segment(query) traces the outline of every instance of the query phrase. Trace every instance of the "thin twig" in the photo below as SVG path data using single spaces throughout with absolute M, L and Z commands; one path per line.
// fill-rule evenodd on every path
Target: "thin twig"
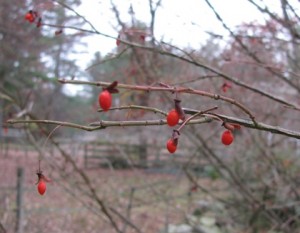
M 103 120 L 96 122 L 90 123 L 90 127 L 88 126 L 84 126 L 68 122 L 55 121 L 45 120 L 8 120 L 7 123 L 13 124 L 30 123 L 51 124 L 80 129 L 82 130 L 91 131 L 103 129 L 109 127 L 122 127 L 145 126 L 162 125 L 166 125 L 167 123 L 165 119 L 161 119 L 159 120 L 154 120 L 132 121 L 103 121 Z M 276 126 L 269 125 L 261 122 L 257 122 L 254 125 L 253 121 L 242 119 L 224 115 L 213 113 L 217 116 L 224 121 L 231 123 L 235 123 L 245 127 L 273 133 L 287 136 L 293 138 L 300 139 L 300 132 L 290 130 Z M 215 119 L 212 117 L 202 117 L 201 119 L 191 120 L 186 124 L 198 124 L 209 123 Z
M 140 110 L 144 110 L 152 112 L 156 114 L 157 113 L 159 113 L 165 116 L 167 116 L 168 113 L 165 112 L 157 108 L 143 106 L 135 105 L 128 105 L 130 106 L 126 106 L 114 107 L 109 109 L 110 111 L 115 110 L 131 109 Z M 103 112 L 103 110 L 101 109 L 99 109 L 98 112 Z

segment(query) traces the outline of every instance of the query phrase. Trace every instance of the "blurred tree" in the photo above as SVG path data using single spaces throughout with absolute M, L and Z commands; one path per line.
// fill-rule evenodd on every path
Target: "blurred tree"
M 72 53 L 77 52 L 73 46 L 84 34 L 80 32 L 67 32 L 61 29 L 64 25 L 72 25 L 81 26 L 82 22 L 67 6 L 77 7 L 81 1 L 64 1 L 57 3 L 50 1 L 46 1 L 42 3 L 34 2 L 30 5 L 23 1 L 5 1 L 0 2 L 0 15 L 1 19 L 0 34 L 0 79 L 1 93 L 12 97 L 14 101 L 2 101 L 3 106 L 2 111 L 3 116 L 1 122 L 6 120 L 14 114 L 19 117 L 23 114 L 30 112 L 42 118 L 56 118 L 61 119 L 72 118 L 71 109 L 67 112 L 62 110 L 64 107 L 61 102 L 54 102 L 55 99 L 63 98 L 65 94 L 61 85 L 56 82 L 56 78 L 61 77 L 71 78 L 78 75 L 78 67 L 75 59 L 71 60 Z M 25 16 L 30 9 L 37 13 L 37 17 L 33 23 L 26 21 Z M 57 29 L 48 27 L 49 24 L 53 25 L 57 25 Z M 40 19 L 41 25 L 37 25 Z
M 18 108 L 10 103 L 2 100 L 1 115 L 4 121 L 5 120 L 12 115 L 10 114 L 22 111 L 24 108 L 32 106 L 28 101 L 32 91 L 36 85 L 36 81 L 44 77 L 43 71 L 44 66 L 40 59 L 43 48 L 41 41 L 41 32 L 34 24 L 30 25 L 24 18 L 25 15 L 28 9 L 25 1 L 11 1 L 5 0 L 0 2 L 0 15 L 1 19 L 0 26 L 0 83 L 1 93 L 6 94 L 14 98 L 15 101 L 18 102 Z

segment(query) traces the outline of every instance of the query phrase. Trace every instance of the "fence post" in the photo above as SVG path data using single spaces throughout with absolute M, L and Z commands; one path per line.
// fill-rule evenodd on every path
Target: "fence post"
M 89 144 L 84 144 L 84 165 L 86 169 L 88 166 L 88 157 L 87 152 L 88 154 L 88 147 L 87 149 L 88 145 Z
M 16 233 L 23 233 L 23 218 L 24 214 L 23 207 L 23 195 L 24 189 L 23 185 L 24 181 L 24 170 L 22 167 L 18 167 L 17 172 L 17 197 L 16 202 L 17 206 L 16 213 Z

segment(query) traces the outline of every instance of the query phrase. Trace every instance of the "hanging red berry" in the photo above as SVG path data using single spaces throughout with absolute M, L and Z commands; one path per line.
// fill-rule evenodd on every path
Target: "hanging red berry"
M 171 110 L 168 114 L 166 118 L 167 120 L 167 124 L 171 127 L 177 125 L 179 121 L 180 117 L 178 113 L 174 108 L 173 110 Z
M 103 91 L 99 94 L 99 98 L 98 99 L 100 107 L 105 111 L 108 111 L 111 106 L 112 101 L 112 97 L 109 91 L 105 90 Z
M 222 143 L 227 146 L 231 144 L 233 142 L 234 138 L 232 132 L 229 130 L 227 130 L 223 132 L 221 139 Z
M 112 96 L 111 94 L 117 93 L 119 92 L 117 88 L 118 83 L 119 82 L 115 81 L 110 84 L 110 85 L 105 88 L 103 88 L 103 91 L 99 94 L 98 99 L 99 104 L 101 108 L 105 111 L 108 111 L 110 109 L 112 102 Z
M 26 20 L 31 23 L 34 22 L 35 18 L 31 12 L 28 12 L 25 16 L 25 20 Z
M 43 174 L 41 170 L 39 169 L 36 174 L 37 174 L 38 178 L 37 187 L 37 189 L 40 195 L 44 195 L 44 194 L 46 191 L 46 182 L 51 182 L 51 180 L 50 180 L 45 176 Z M 40 164 L 40 161 L 39 162 Z
M 46 183 L 44 179 L 40 179 L 38 183 L 38 188 L 37 186 L 38 190 L 38 191 L 40 195 L 44 195 L 44 194 L 46 191 Z
M 168 140 L 166 146 L 168 150 L 170 153 L 174 153 L 176 151 L 177 147 L 177 145 L 175 141 L 174 141 L 172 138 Z
M 31 23 L 33 23 L 36 19 L 38 17 L 38 13 L 36 11 L 30 10 L 26 13 L 25 17 L 25 21 L 26 20 Z
M 140 35 L 140 40 L 144 42 L 145 40 L 145 35 L 143 34 Z

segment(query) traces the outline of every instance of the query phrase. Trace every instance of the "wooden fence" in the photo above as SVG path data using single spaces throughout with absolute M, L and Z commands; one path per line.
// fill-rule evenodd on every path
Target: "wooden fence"
M 84 164 L 87 169 L 100 167 L 105 168 L 124 169 L 132 167 L 139 168 L 171 168 L 181 168 L 187 165 L 189 169 L 196 170 L 202 170 L 206 163 L 200 158 L 199 153 L 195 148 L 186 148 L 177 152 L 170 154 L 165 147 L 152 145 L 126 144 L 111 143 L 103 142 L 91 141 L 84 144 Z

